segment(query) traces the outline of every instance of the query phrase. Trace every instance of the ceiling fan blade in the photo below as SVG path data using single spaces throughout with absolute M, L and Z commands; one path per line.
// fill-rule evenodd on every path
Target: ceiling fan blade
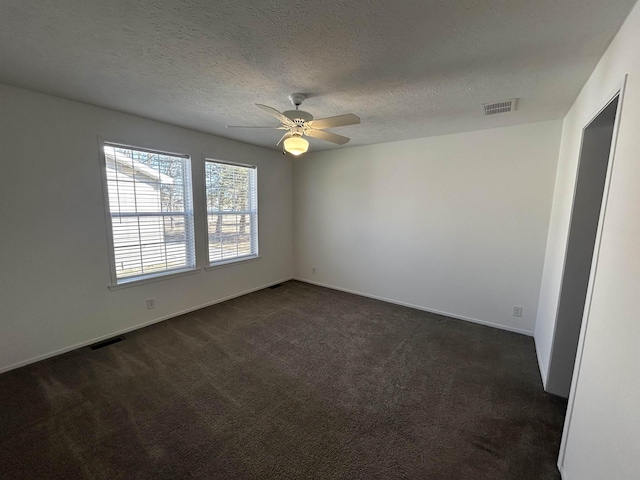
M 287 127 L 283 126 L 272 127 L 270 126 L 226 126 L 226 128 L 244 128 L 263 129 L 287 129 Z
M 340 145 L 346 144 L 350 139 L 346 137 L 332 133 L 321 130 L 311 129 L 304 133 L 308 136 L 324 140 Z
M 260 108 L 267 113 L 278 119 L 282 123 L 287 126 L 293 126 L 293 121 L 275 109 L 261 104 L 255 104 Z
M 281 142 L 290 136 L 291 136 L 291 134 L 290 132 L 286 132 L 281 139 L 277 142 L 276 146 L 280 145 Z
M 322 129 L 338 127 L 351 125 L 360 124 L 360 118 L 353 114 L 345 114 L 336 116 L 313 120 L 307 123 L 311 126 L 316 129 Z

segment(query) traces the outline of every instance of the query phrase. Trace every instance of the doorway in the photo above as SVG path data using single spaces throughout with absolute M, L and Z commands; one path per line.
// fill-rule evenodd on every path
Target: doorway
M 597 235 L 616 121 L 620 95 L 618 93 L 584 129 L 570 223 L 564 269 L 560 292 L 553 343 L 546 386 L 546 391 L 564 397 L 569 395 L 581 329 Z

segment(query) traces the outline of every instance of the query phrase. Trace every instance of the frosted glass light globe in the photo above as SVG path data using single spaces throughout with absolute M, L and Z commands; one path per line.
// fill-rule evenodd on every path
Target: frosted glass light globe
M 309 142 L 305 139 L 299 136 L 293 136 L 288 138 L 284 142 L 284 147 L 287 152 L 293 155 L 297 156 L 307 152 L 309 146 Z

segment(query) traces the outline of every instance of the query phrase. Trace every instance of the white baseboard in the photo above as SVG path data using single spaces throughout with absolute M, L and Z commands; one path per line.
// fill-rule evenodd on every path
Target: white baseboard
M 97 337 L 60 349 L 6 366 L 0 368 L 0 374 L 12 370 L 81 348 L 91 345 L 110 338 L 137 330 L 162 321 L 188 313 L 235 298 L 266 288 L 273 285 L 291 280 L 295 280 L 357 295 L 424 311 L 499 329 L 529 336 L 533 336 L 533 332 L 514 328 L 477 319 L 428 308 L 421 306 L 374 295 L 321 283 L 302 278 L 290 277 L 266 284 L 206 303 L 183 310 L 124 329 Z
M 267 288 L 270 286 L 292 280 L 292 277 L 287 278 L 266 284 L 203 304 L 180 311 L 127 328 L 104 335 L 60 349 L 3 367 L 0 367 L 0 374 L 12 370 L 49 358 L 69 352 L 73 350 L 91 345 L 107 339 L 133 331 L 188 313 L 232 299 L 260 290 Z
M 507 326 L 473 318 L 428 308 L 421 306 L 383 297 L 343 288 L 309 280 L 304 278 L 294 277 L 293 280 L 295 280 L 319 286 L 362 296 L 390 303 L 408 307 L 461 320 L 470 322 L 528 336 L 533 337 L 533 331 L 519 329 Z

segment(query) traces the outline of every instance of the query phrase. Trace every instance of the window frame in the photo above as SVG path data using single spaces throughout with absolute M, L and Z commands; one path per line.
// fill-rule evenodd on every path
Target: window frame
M 194 207 L 194 185 L 192 173 L 192 158 L 189 154 L 172 152 L 160 149 L 137 146 L 122 142 L 108 140 L 98 137 L 99 157 L 103 191 L 103 205 L 107 238 L 107 244 L 111 281 L 108 287 L 111 291 L 131 286 L 154 282 L 174 277 L 198 273 L 202 269 L 198 267 L 195 225 L 196 223 Z M 189 188 L 184 191 L 185 208 L 184 215 L 186 221 L 190 220 L 190 228 L 185 227 L 186 242 L 190 241 L 192 254 L 191 265 L 155 272 L 121 278 L 117 277 L 114 234 L 109 193 L 109 181 L 107 171 L 107 162 L 105 148 L 110 146 L 137 151 L 182 158 L 185 160 L 185 174 L 184 185 Z
M 252 164 L 216 159 L 205 156 L 203 156 L 202 169 L 203 180 L 204 226 L 204 230 L 206 238 L 205 246 L 206 252 L 206 263 L 204 267 L 206 271 L 229 266 L 240 263 L 254 261 L 260 258 L 259 249 L 259 216 L 258 167 Z M 249 209 L 251 231 L 251 235 L 256 237 L 250 240 L 250 245 L 255 245 L 255 252 L 240 256 L 215 261 L 211 262 L 209 243 L 209 211 L 207 197 L 207 163 L 213 163 L 232 166 L 248 168 L 253 170 L 253 179 L 249 180 L 254 182 L 253 188 L 249 186 L 249 200 L 253 207 Z M 251 197 L 251 191 L 255 192 L 255 196 Z

